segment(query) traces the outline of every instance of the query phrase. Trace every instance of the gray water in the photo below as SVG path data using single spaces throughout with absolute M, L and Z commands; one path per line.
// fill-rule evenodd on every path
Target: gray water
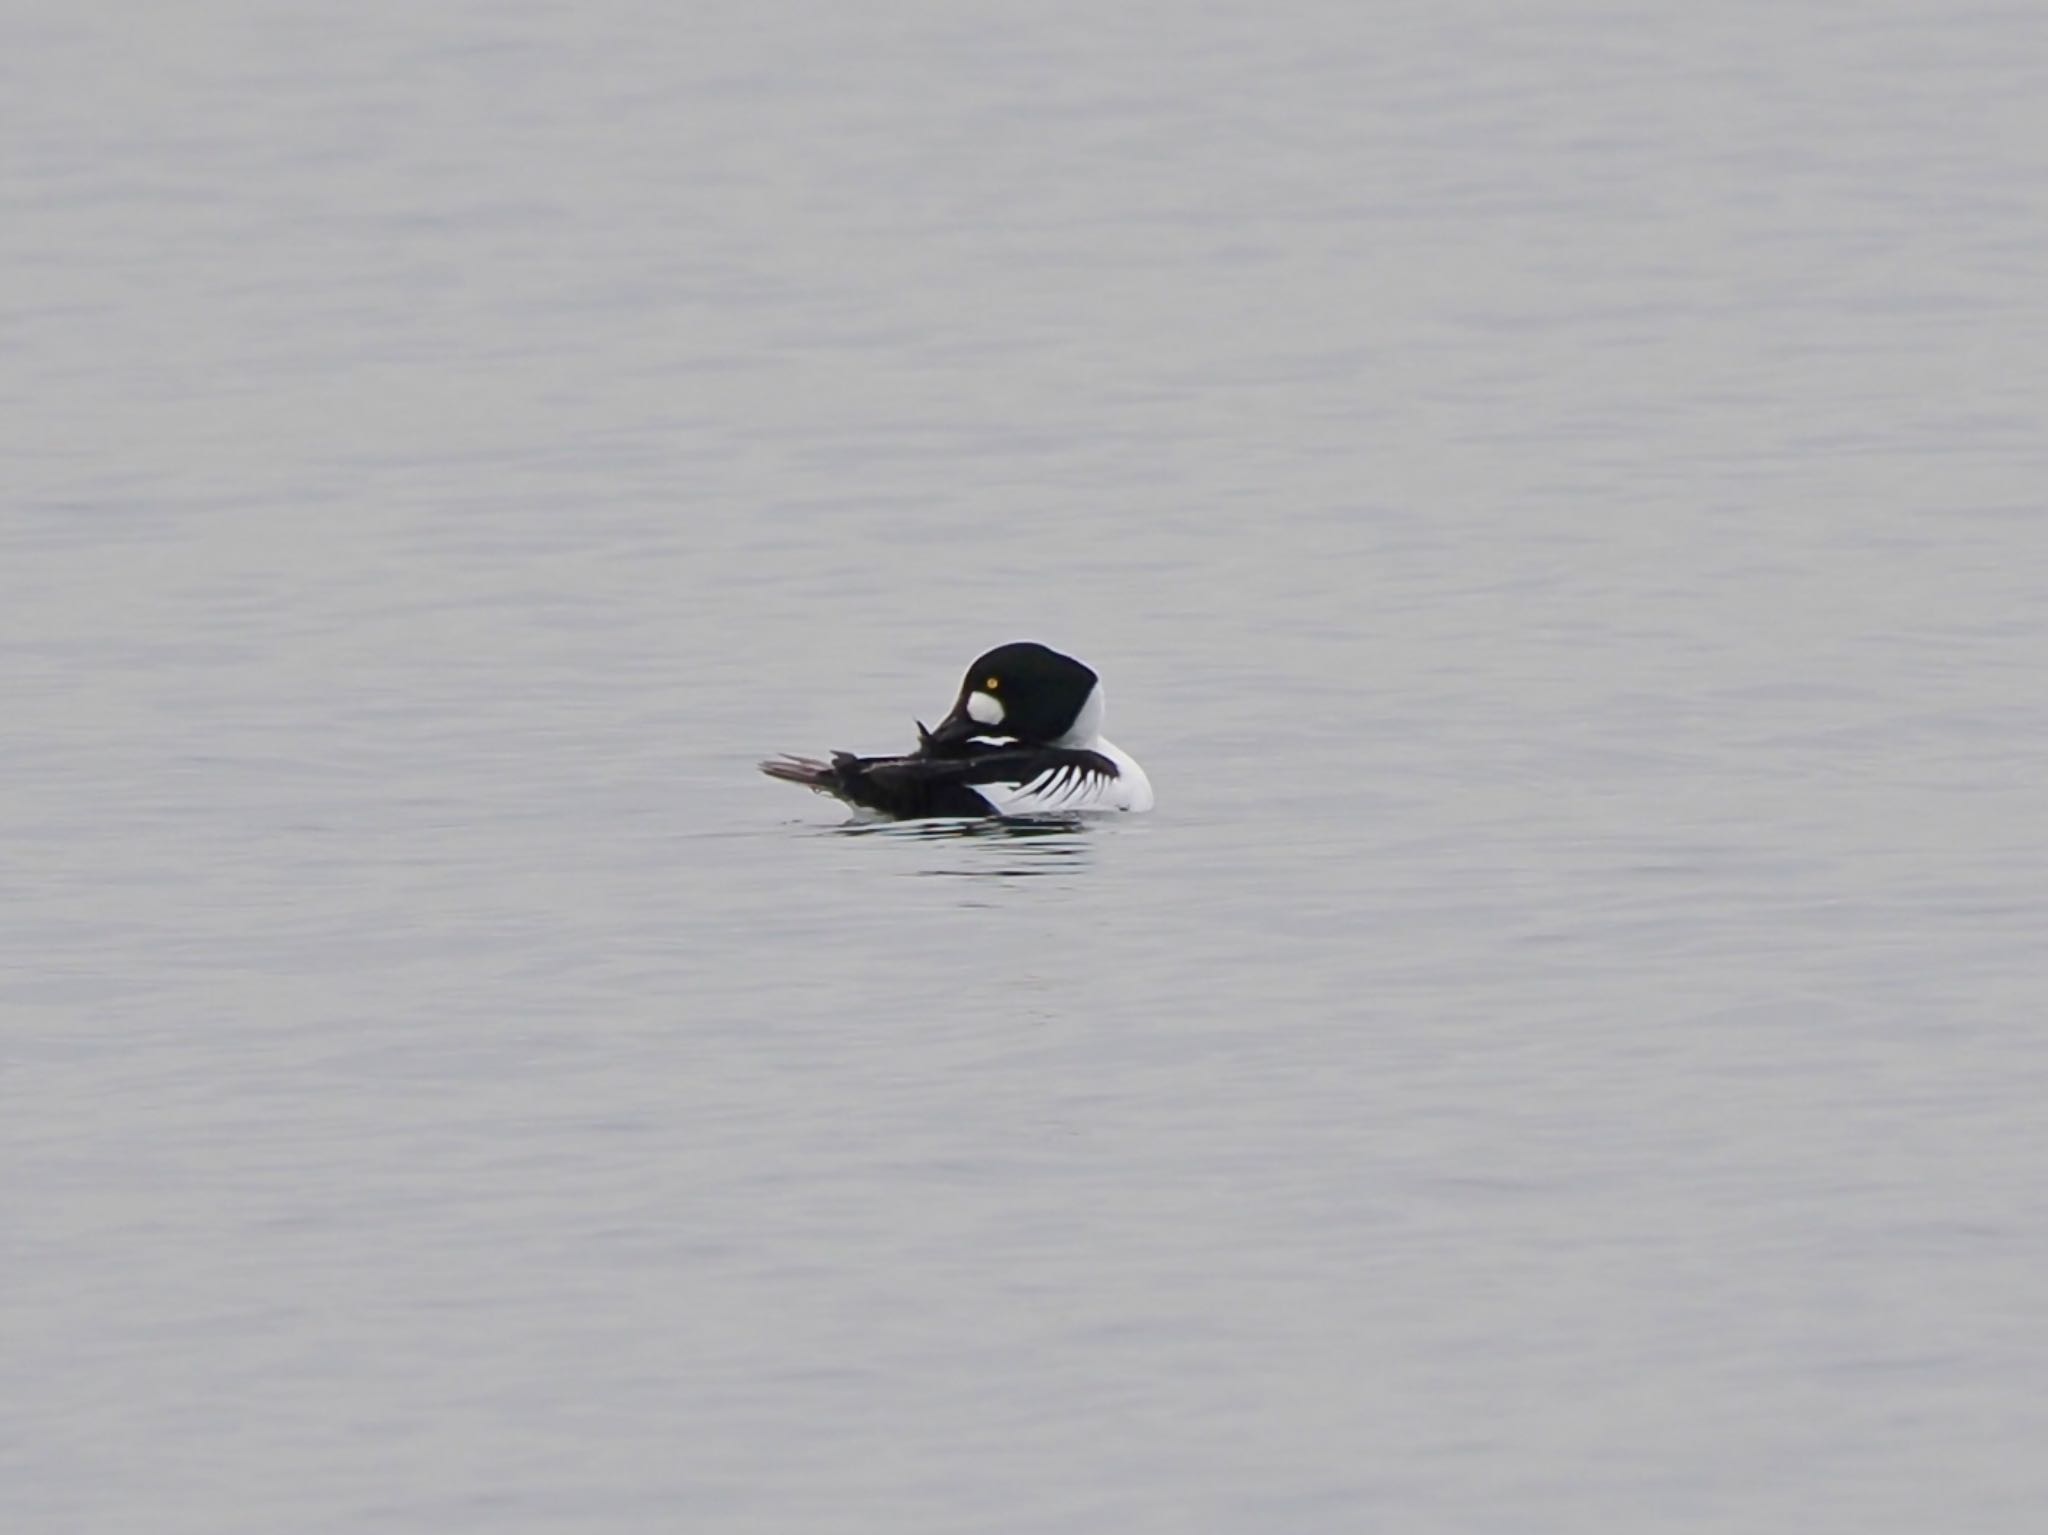
M 2048 751 L 2048 11 L 1974 4 L 1033 6 L 204 4 L 12 5 L 0 62 L 0 1522 L 13 1531 L 2039 1530 L 2048 1499 Z M 1025 837 L 936 826 L 850 833 L 834 806 L 753 772 L 767 752 L 901 749 L 989 644 L 1051 641 L 1104 672 L 1112 733 L 1154 777 L 1158 813 Z

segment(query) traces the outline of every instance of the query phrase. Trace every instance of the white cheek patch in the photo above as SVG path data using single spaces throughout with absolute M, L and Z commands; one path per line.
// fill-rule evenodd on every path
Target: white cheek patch
M 966 705 L 967 714 L 977 723 L 989 726 L 1001 724 L 1005 717 L 1005 708 L 992 694 L 977 690 L 969 695 Z

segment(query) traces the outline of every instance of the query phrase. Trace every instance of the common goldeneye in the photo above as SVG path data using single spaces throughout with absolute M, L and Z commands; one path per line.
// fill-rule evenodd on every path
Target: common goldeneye
M 829 761 L 784 755 L 759 764 L 766 775 L 835 796 L 849 804 L 897 818 L 1027 816 L 1097 810 L 1146 811 L 1154 806 L 1154 790 L 1136 760 L 1101 736 L 1105 694 L 1096 673 L 1083 663 L 1034 642 L 1018 642 L 988 651 L 967 670 L 954 707 L 935 730 L 918 723 L 919 745 L 911 755 L 867 758 L 836 751 Z

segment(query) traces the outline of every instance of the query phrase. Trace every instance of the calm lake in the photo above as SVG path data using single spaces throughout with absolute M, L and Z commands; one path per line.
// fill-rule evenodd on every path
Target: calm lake
M 0 74 L 0 1525 L 22 1533 L 529 1532 L 2026 1531 L 2048 1498 L 2048 9 L 1982 4 L 892 5 L 25 3 L 10 8 Z M 1074 827 L 868 826 L 754 769 L 769 752 L 906 749 L 981 650 L 1030 637 L 1089 660 L 1160 808 Z

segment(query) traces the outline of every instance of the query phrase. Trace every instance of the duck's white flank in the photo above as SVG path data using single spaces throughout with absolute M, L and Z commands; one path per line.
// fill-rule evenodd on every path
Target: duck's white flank
M 1099 734 L 1106 710 L 1105 692 L 1098 681 L 1068 732 L 1052 744 L 1063 748 L 1091 751 L 1110 760 L 1118 770 L 1115 778 L 1069 769 L 1052 770 L 1018 784 L 978 783 L 974 788 L 1000 816 L 1024 816 L 1089 811 L 1150 811 L 1154 805 L 1154 793 L 1148 777 L 1135 759 Z

